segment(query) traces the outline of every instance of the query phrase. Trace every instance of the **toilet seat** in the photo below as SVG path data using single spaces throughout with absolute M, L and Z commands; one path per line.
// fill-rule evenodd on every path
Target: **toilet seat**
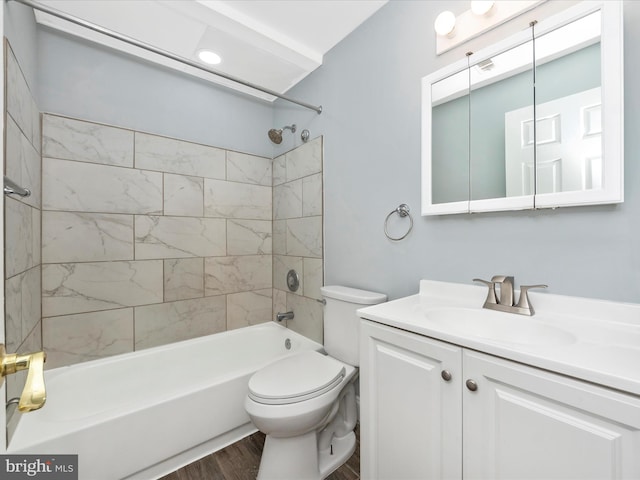
M 282 405 L 300 402 L 314 398 L 331 390 L 341 383 L 346 374 L 345 365 L 339 361 L 315 351 L 307 351 L 275 361 L 254 374 L 249 381 L 249 398 L 259 403 L 273 405 Z

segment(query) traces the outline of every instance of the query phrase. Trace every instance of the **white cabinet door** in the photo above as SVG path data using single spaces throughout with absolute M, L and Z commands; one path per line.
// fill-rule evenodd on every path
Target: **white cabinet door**
M 546 479 L 579 480 L 640 479 L 640 398 L 479 353 L 465 350 L 463 354 L 464 380 L 470 379 L 476 382 L 478 390 L 472 391 L 463 387 L 463 417 L 464 429 L 463 452 L 463 475 L 465 479 Z
M 361 425 L 361 478 L 383 480 L 437 480 L 461 478 L 461 459 L 462 431 L 461 406 L 462 391 L 461 348 L 414 334 L 363 320 L 361 327 L 361 375 L 360 379 Z M 452 374 L 449 382 L 442 378 L 443 369 Z

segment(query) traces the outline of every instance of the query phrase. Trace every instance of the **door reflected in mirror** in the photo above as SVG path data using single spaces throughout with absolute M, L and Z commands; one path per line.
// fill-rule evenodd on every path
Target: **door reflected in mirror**
M 602 188 L 603 173 L 602 154 L 601 35 L 601 12 L 599 11 L 536 38 L 536 151 L 536 194 L 546 194 Z

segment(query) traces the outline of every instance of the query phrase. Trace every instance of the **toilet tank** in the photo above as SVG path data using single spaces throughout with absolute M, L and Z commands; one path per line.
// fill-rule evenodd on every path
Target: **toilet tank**
M 320 291 L 326 303 L 324 309 L 324 348 L 329 355 L 348 364 L 355 366 L 359 366 L 359 331 L 360 319 L 356 312 L 359 308 L 384 302 L 387 300 L 387 295 L 343 286 L 323 286 Z

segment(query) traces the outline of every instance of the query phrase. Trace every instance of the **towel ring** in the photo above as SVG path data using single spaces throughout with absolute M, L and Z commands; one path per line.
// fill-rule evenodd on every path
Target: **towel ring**
M 388 238 L 393 241 L 398 241 L 404 239 L 411 231 L 413 227 L 413 219 L 410 213 L 410 207 L 406 204 L 400 204 L 397 208 L 390 212 L 387 216 L 384 223 L 384 232 L 387 237 Z M 387 228 L 389 219 L 395 212 L 401 217 L 409 217 L 410 223 L 409 227 L 406 233 L 399 237 L 392 237 L 389 233 Z

